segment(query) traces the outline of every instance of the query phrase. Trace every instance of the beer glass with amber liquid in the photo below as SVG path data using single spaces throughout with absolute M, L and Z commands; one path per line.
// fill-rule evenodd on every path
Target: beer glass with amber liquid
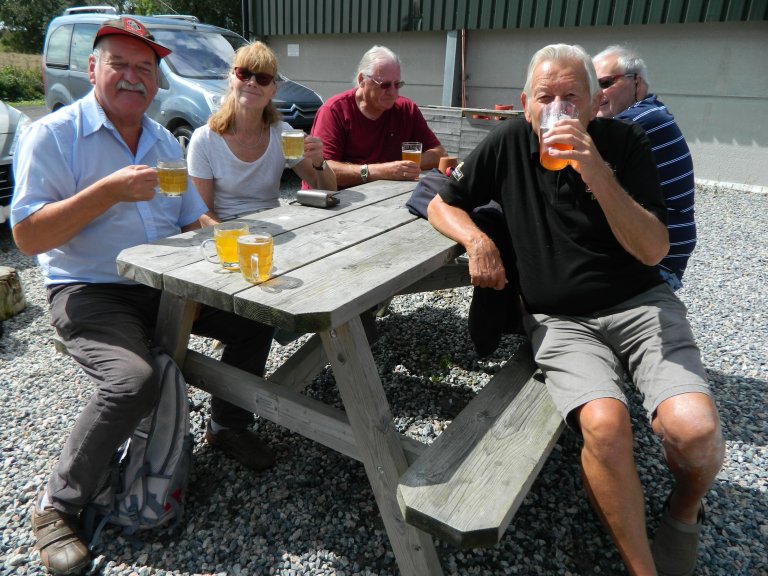
M 422 142 L 402 142 L 402 160 L 407 161 L 413 161 L 419 168 L 421 164 L 422 148 Z
M 265 233 L 243 235 L 237 238 L 237 249 L 240 268 L 242 274 L 247 281 L 253 283 L 257 283 L 265 281 L 269 279 L 272 267 L 273 253 L 273 240 L 272 235 Z
M 541 113 L 539 135 L 540 157 L 540 162 L 543 167 L 549 170 L 555 171 L 564 169 L 570 162 L 565 159 L 552 157 L 549 153 L 549 147 L 544 145 L 542 141 L 545 135 L 552 126 L 559 120 L 578 117 L 578 112 L 575 105 L 570 102 L 562 100 L 555 100 L 544 106 Z M 573 146 L 558 143 L 554 143 L 551 147 L 560 150 L 571 150 Z
M 302 130 L 294 129 L 290 130 L 286 130 L 281 133 L 281 145 L 284 157 L 288 160 L 297 160 L 303 157 L 304 153 L 304 141 L 305 135 Z
M 158 192 L 169 197 L 180 197 L 187 191 L 187 164 L 185 159 L 158 159 L 156 166 L 158 177 Z
M 224 270 L 229 271 L 235 271 L 239 269 L 239 264 L 237 242 L 238 237 L 245 235 L 249 233 L 249 227 L 247 223 L 233 222 L 218 223 L 214 225 L 213 237 L 203 241 L 201 245 L 201 251 L 208 262 L 219 263 Z M 207 245 L 212 242 L 215 246 L 217 261 L 208 252 Z

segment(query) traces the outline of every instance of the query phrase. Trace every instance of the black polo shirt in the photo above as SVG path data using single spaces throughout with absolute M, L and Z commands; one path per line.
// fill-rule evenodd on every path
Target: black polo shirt
M 578 173 L 570 167 L 560 171 L 549 171 L 540 166 L 538 138 L 524 119 L 508 119 L 475 148 L 460 167 L 461 179 L 454 177 L 440 194 L 446 203 L 469 210 L 494 200 L 502 205 L 516 255 L 521 292 L 529 312 L 536 313 L 585 315 L 616 305 L 662 282 L 656 267 L 645 266 L 624 250 L 611 231 L 600 205 L 586 187 Z M 666 210 L 649 141 L 641 127 L 618 120 L 597 118 L 589 124 L 588 131 L 602 157 L 612 168 L 619 183 L 637 202 L 666 223 Z

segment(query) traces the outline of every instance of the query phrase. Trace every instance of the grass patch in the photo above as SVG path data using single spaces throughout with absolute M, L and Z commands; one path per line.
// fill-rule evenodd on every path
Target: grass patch
M 7 66 L 13 66 L 19 68 L 33 70 L 41 70 L 41 55 L 37 54 L 27 54 L 11 52 L 4 52 L 0 51 L 0 68 Z
M 6 101 L 7 104 L 16 108 L 23 107 L 28 107 L 45 106 L 45 99 L 36 99 L 34 100 L 26 100 L 16 101 L 10 102 L 12 101 Z

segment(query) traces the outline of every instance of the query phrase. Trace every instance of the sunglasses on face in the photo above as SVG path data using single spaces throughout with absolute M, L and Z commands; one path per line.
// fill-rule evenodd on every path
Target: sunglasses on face
M 389 81 L 385 82 L 381 82 L 377 80 L 371 76 L 367 76 L 370 80 L 374 82 L 381 90 L 385 91 L 394 86 L 395 89 L 398 90 L 402 88 L 406 83 L 402 80 L 394 82 Z
M 269 86 L 274 80 L 274 76 L 267 73 L 255 72 L 243 67 L 234 67 L 234 75 L 242 82 L 249 82 L 252 78 L 261 86 Z
M 599 78 L 598 83 L 601 89 L 606 89 L 612 86 L 620 79 L 624 77 L 635 77 L 638 75 L 635 73 L 623 73 Z

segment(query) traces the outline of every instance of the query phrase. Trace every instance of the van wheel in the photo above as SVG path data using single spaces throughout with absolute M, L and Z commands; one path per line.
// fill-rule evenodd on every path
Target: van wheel
M 193 130 L 190 125 L 179 125 L 174 129 L 172 133 L 179 143 L 182 149 L 185 158 L 187 154 L 187 149 Z

